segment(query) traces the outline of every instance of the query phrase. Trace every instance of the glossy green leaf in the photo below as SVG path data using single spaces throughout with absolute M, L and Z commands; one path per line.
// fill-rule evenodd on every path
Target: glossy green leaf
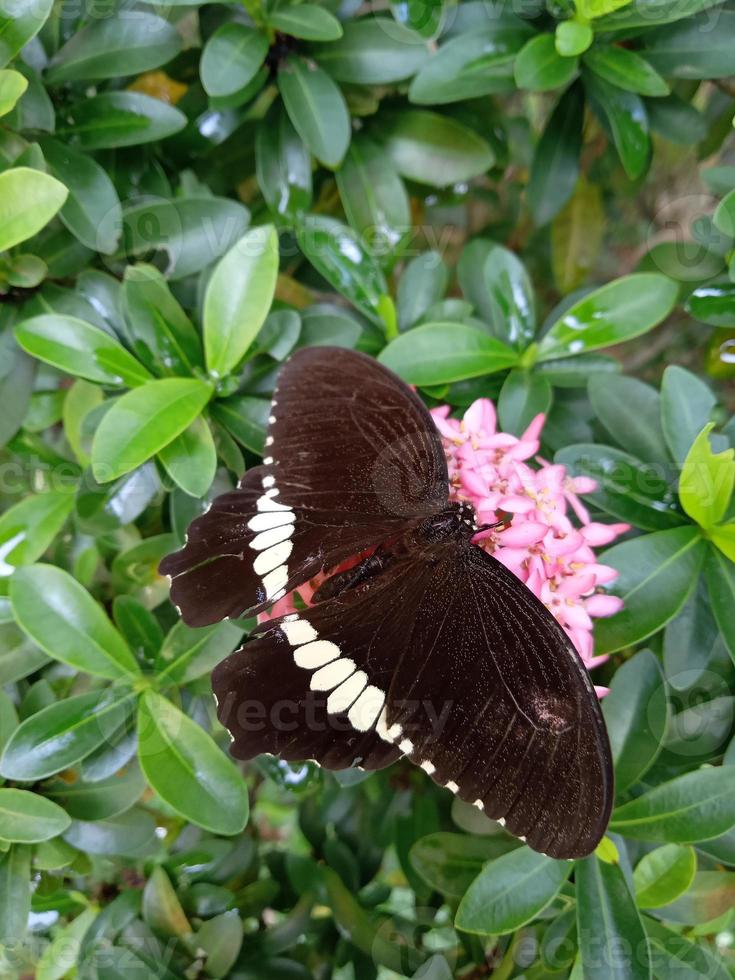
M 490 862 L 470 886 L 459 905 L 455 921 L 455 926 L 463 931 L 483 935 L 499 935 L 512 932 L 533 919 L 552 901 L 570 874 L 572 865 L 565 861 L 558 861 L 527 848 L 519 848 Z
M 648 119 L 644 102 L 636 93 L 620 88 L 600 76 L 586 71 L 584 77 L 586 91 L 594 109 L 608 127 L 625 172 L 630 180 L 636 180 L 642 176 L 647 169 L 650 162 L 651 150 Z
M 529 205 L 536 225 L 543 226 L 556 216 L 573 194 L 579 176 L 585 102 L 583 88 L 578 84 L 574 84 L 561 96 L 548 121 L 534 152 L 527 191 Z
M 680 611 L 696 583 L 706 549 L 705 543 L 694 526 L 683 527 L 644 535 L 614 546 L 603 553 L 600 559 L 620 572 L 612 587 L 612 591 L 623 599 L 624 608 L 611 617 L 598 621 L 595 630 L 596 646 L 600 653 L 621 649 L 645 638 L 662 627 Z
M 718 0 L 667 0 L 638 0 L 640 2 L 627 4 L 624 8 L 600 18 L 594 27 L 600 31 L 627 30 L 631 28 L 649 28 L 654 25 L 659 26 L 690 17 L 710 7 L 717 5 Z
M 2 552 L 3 561 L 14 566 L 30 564 L 38 560 L 51 544 L 64 525 L 74 506 L 73 485 L 65 489 L 53 490 L 26 497 L 0 515 L 0 548 Z
M 716 79 L 735 74 L 735 49 L 731 41 L 735 35 L 735 10 L 720 10 L 714 24 L 709 14 L 703 13 L 657 29 L 646 36 L 646 45 L 641 53 L 657 71 L 666 76 L 691 79 Z
M 617 793 L 621 793 L 642 778 L 658 756 L 666 733 L 669 715 L 667 692 L 663 674 L 657 658 L 648 650 L 642 650 L 620 667 L 613 677 L 610 693 L 603 701 L 602 706 L 614 761 Z
M 618 520 L 628 522 L 637 528 L 650 531 L 665 530 L 686 523 L 686 519 L 676 505 L 676 494 L 672 485 L 661 473 L 661 468 L 655 464 L 645 463 L 628 453 L 610 446 L 588 443 L 569 446 L 557 451 L 555 461 L 565 466 L 570 474 L 588 476 L 596 481 L 598 488 L 585 496 L 584 500 Z
M 198 948 L 203 948 L 207 956 L 206 963 L 207 973 L 214 977 L 224 977 L 228 976 L 238 956 L 244 940 L 243 923 L 237 910 L 232 909 L 205 921 L 196 934 L 196 941 Z
M 674 282 L 663 276 L 652 273 L 641 273 L 620 278 L 587 295 L 571 307 L 555 322 L 544 336 L 539 346 L 539 358 L 546 360 L 594 350 L 637 337 L 651 329 L 667 317 L 676 303 L 678 288 Z
M 208 40 L 203 50 L 200 67 L 202 83 L 206 92 L 211 96 L 220 97 L 234 94 L 250 83 L 262 65 L 268 52 L 268 41 L 266 35 L 260 31 L 236 22 L 228 22 L 219 27 Z
M 724 518 L 735 486 L 735 449 L 729 448 L 719 453 L 713 453 L 709 437 L 715 423 L 707 423 L 692 443 L 683 464 L 679 482 L 679 496 L 683 509 L 703 528 L 710 529 Z
M 258 455 L 262 455 L 266 432 L 267 420 L 270 413 L 270 403 L 267 399 L 248 396 L 235 396 L 230 398 L 216 401 L 211 408 L 211 415 L 227 429 L 237 442 Z
M 651 967 L 644 929 L 632 895 L 620 865 L 601 861 L 594 855 L 575 863 L 575 879 L 577 895 L 577 932 L 584 980 L 651 980 Z
M 230 622 L 222 622 L 212 626 L 194 629 L 187 626 L 180 620 L 166 636 L 158 658 L 158 676 L 160 682 L 186 684 L 209 672 L 236 648 L 242 637 L 242 629 Z
M 309 209 L 312 197 L 311 157 L 304 143 L 285 112 L 280 106 L 275 108 L 257 128 L 255 143 L 256 174 L 260 189 L 272 213 L 293 219 Z
M 202 365 L 202 349 L 197 331 L 171 292 L 161 273 L 150 265 L 140 264 L 126 267 L 121 296 L 121 305 L 125 320 L 125 331 L 130 346 L 139 360 L 151 371 L 159 375 L 176 374 L 191 374 Z
M 0 762 L 0 771 L 6 778 L 30 782 L 44 778 L 73 766 L 112 737 L 133 711 L 134 696 L 128 691 L 115 692 L 107 690 L 77 695 L 51 704 L 24 720 L 9 739 Z
M 641 908 L 656 908 L 672 902 L 686 891 L 692 883 L 697 867 L 697 859 L 693 848 L 676 844 L 667 844 L 644 855 L 635 868 L 634 883 L 637 905 Z
M 82 148 L 90 150 L 135 146 L 164 139 L 183 129 L 188 121 L 182 112 L 162 101 L 138 92 L 120 91 L 102 93 L 75 104 L 68 110 L 65 123 L 57 128 L 57 136 L 72 136 Z
M 498 340 L 475 328 L 456 323 L 429 323 L 417 327 L 401 335 L 390 343 L 380 354 L 379 360 L 398 374 L 408 383 L 422 386 L 448 383 L 498 372 L 513 366 L 519 357 L 516 352 Z
M 300 249 L 315 268 L 332 286 L 348 298 L 358 309 L 375 322 L 380 322 L 378 310 L 381 297 L 387 294 L 388 288 L 381 269 L 357 234 L 348 227 L 335 219 L 316 215 L 308 215 L 298 224 L 297 239 Z
M 705 576 L 713 614 L 731 657 L 735 660 L 735 618 L 733 614 L 735 599 L 735 561 L 732 556 L 728 557 L 716 548 L 709 548 L 705 563 Z
M 204 345 L 208 370 L 213 377 L 222 378 L 234 369 L 252 343 L 265 320 L 273 300 L 278 272 L 278 237 L 272 224 L 254 228 L 236 243 L 217 265 L 209 281 L 204 302 Z
M 149 382 L 127 393 L 115 401 L 96 430 L 92 446 L 92 465 L 95 478 L 99 483 L 107 483 L 139 466 L 183 432 L 199 414 L 211 397 L 211 385 L 201 380 L 172 378 Z
M 484 25 L 484 28 L 450 38 L 420 67 L 409 88 L 409 100 L 416 104 L 429 105 L 444 104 L 494 93 L 511 91 L 513 87 L 513 63 L 516 56 L 531 34 L 527 25 L 518 19 L 515 23 L 506 24 L 501 21 L 495 26 Z
M 555 43 L 558 53 L 566 57 L 573 57 L 581 55 L 590 48 L 594 39 L 594 32 L 590 24 L 577 19 L 560 21 L 556 26 L 555 35 Z
M 372 15 L 361 19 L 346 21 L 342 38 L 328 44 L 315 46 L 310 50 L 313 56 L 332 78 L 343 83 L 370 85 L 380 85 L 398 82 L 409 78 L 423 65 L 429 54 L 425 39 L 403 26 L 390 19 Z
M 278 85 L 289 117 L 295 129 L 313 155 L 325 166 L 335 168 L 341 163 L 350 141 L 351 131 L 350 116 L 342 93 L 330 76 L 313 62 L 308 62 L 298 57 L 292 57 L 280 69 L 278 75 Z
M 117 595 L 113 602 L 113 616 L 115 624 L 140 663 L 148 665 L 153 663 L 162 645 L 164 637 L 162 629 L 154 614 L 133 597 L 128 595 Z
M 502 387 L 498 401 L 498 414 L 503 431 L 520 436 L 539 413 L 547 413 L 551 404 L 552 395 L 550 383 L 541 375 L 514 368 L 508 375 Z
M 60 806 L 38 794 L 23 789 L 7 788 L 0 788 L 0 837 L 5 840 L 22 844 L 30 844 L 50 839 L 64 832 L 70 824 L 70 818 Z
M 26 933 L 31 905 L 31 873 L 30 860 L 32 851 L 30 847 L 22 845 L 14 845 L 4 854 L 0 853 L 0 893 L 3 897 L 0 907 L 0 935 L 18 940 L 22 940 Z
M 564 57 L 558 53 L 553 34 L 542 33 L 535 36 L 527 42 L 516 58 L 514 65 L 514 76 L 518 88 L 533 91 L 546 91 L 567 85 L 576 76 L 578 65 L 576 57 Z
M 89 821 L 74 820 L 64 836 L 66 841 L 83 852 L 93 855 L 110 855 L 140 857 L 148 855 L 156 849 L 156 823 L 151 814 L 139 808 L 133 808 L 123 813 L 105 820 Z
M 68 572 L 50 565 L 38 564 L 19 569 L 11 579 L 10 596 L 14 617 L 21 627 L 49 656 L 78 670 L 98 676 L 116 679 L 123 677 L 134 678 L 140 673 L 137 664 L 120 635 L 115 629 L 102 608 L 83 587 Z
M 63 82 L 100 80 L 125 75 L 133 75 L 150 70 L 166 63 L 178 54 L 182 46 L 181 37 L 173 25 L 163 18 L 150 13 L 136 11 L 134 16 L 124 13 L 91 21 L 89 25 L 74 33 L 52 59 L 46 74 L 50 83 L 54 85 Z
M 51 0 L 3 0 L 0 4 L 0 68 L 4 67 L 40 30 L 50 15 L 53 5 Z M 11 933 L 4 933 L 0 931 L 1 935 L 11 935 Z
M 42 172 L 24 167 L 17 167 L 0 173 L 0 252 L 10 248 L 31 237 L 41 230 L 61 208 L 68 196 L 68 190 L 61 182 Z
M 336 177 L 341 200 L 351 227 L 357 231 L 377 258 L 389 258 L 412 227 L 409 197 L 386 152 L 381 146 L 366 137 L 359 136 L 353 139 Z
M 433 888 L 456 899 L 461 899 L 487 862 L 495 859 L 517 846 L 516 842 L 510 840 L 506 837 L 482 837 L 440 832 L 423 837 L 412 846 L 410 852 L 411 863 L 420 876 Z
M 697 320 L 719 327 L 735 327 L 735 282 L 721 282 L 708 284 L 694 290 L 687 300 L 685 306 L 686 311 Z M 731 228 L 735 227 L 735 222 L 727 220 Z M 723 212 L 720 220 L 724 224 L 726 219 Z
M 217 454 L 211 430 L 205 419 L 200 417 L 192 422 L 189 427 L 159 452 L 159 458 L 172 480 L 187 493 L 194 497 L 201 498 L 207 493 L 215 476 L 217 465 Z
M 0 70 L 0 117 L 5 115 L 13 109 L 28 87 L 28 81 L 20 72 L 8 69 L 6 70 Z
M 144 920 L 159 934 L 182 937 L 192 934 L 192 927 L 185 914 L 175 890 L 168 876 L 163 868 L 156 867 L 146 884 L 143 894 L 142 913 Z
M 668 95 L 670 90 L 666 82 L 647 61 L 635 52 L 617 45 L 599 45 L 590 49 L 584 56 L 584 64 L 602 78 L 619 88 L 649 97 L 659 97 Z
M 705 767 L 658 785 L 644 794 L 616 809 L 611 820 L 611 829 L 636 840 L 665 841 L 677 843 L 691 843 L 708 840 L 719 836 L 735 826 L 735 769 L 731 767 Z
M 311 3 L 284 4 L 268 14 L 268 24 L 281 32 L 293 37 L 313 41 L 334 41 L 343 36 L 343 29 L 339 20 L 325 8 Z
M 62 928 L 45 948 L 39 959 L 36 969 L 36 980 L 59 980 L 75 967 L 78 961 L 84 935 L 93 923 L 97 916 L 97 909 L 93 907 L 88 907 Z
M 150 784 L 163 800 L 188 820 L 215 833 L 228 835 L 239 834 L 247 822 L 248 812 L 247 789 L 240 773 L 202 728 L 159 695 L 147 691 L 140 701 L 138 721 L 140 763 Z
M 112 386 L 125 385 L 133 387 L 144 384 L 152 379 L 150 373 L 117 341 L 106 332 L 95 326 L 77 318 L 50 313 L 33 317 L 20 323 L 16 328 L 16 337 L 21 346 L 30 354 L 66 372 L 88 380 Z
M 656 389 L 635 378 L 617 374 L 601 375 L 592 376 L 589 383 L 589 396 L 597 418 L 618 443 L 640 459 L 655 466 L 663 480 L 667 480 L 670 461 L 666 448 L 661 419 L 661 399 Z
M 697 436 L 709 420 L 717 400 L 708 385 L 694 374 L 679 365 L 669 365 L 664 372 L 661 388 L 661 422 L 666 441 L 674 459 L 681 467 Z
M 427 251 L 411 259 L 404 267 L 398 282 L 396 302 L 398 319 L 401 329 L 406 329 L 421 320 L 432 305 L 443 297 L 449 282 L 449 274 L 440 254 L 435 251 Z
M 11 615 L 11 622 L 0 626 L 0 685 L 11 684 L 28 676 L 49 663 L 49 658 L 36 644 L 13 623 Z
M 413 110 L 383 116 L 378 134 L 383 141 L 398 173 L 408 179 L 438 187 L 444 187 L 476 177 L 489 169 L 495 160 L 491 146 L 472 130 L 450 117 L 423 110 Z

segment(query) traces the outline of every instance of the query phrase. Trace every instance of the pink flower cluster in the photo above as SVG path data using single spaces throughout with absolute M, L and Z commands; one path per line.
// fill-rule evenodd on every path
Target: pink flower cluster
M 597 489 L 594 479 L 570 476 L 563 465 L 551 464 L 537 456 L 545 416 L 539 413 L 520 438 L 497 430 L 495 407 L 489 399 L 477 399 L 460 420 L 451 418 L 448 405 L 432 410 L 432 417 L 441 435 L 447 457 L 452 498 L 472 502 L 479 524 L 491 524 L 512 516 L 511 524 L 479 533 L 474 540 L 517 575 L 557 618 L 590 670 L 608 658 L 593 655 L 592 618 L 614 615 L 622 606 L 622 600 L 599 591 L 618 574 L 610 567 L 597 562 L 593 548 L 609 543 L 630 528 L 627 524 L 604 524 L 592 521 L 577 495 Z M 287 594 L 259 619 L 264 620 L 296 611 L 294 592 Z M 310 605 L 313 593 L 326 576 L 322 574 L 297 589 L 301 600 Z M 345 569 L 359 561 L 357 556 L 339 567 Z M 568 517 L 567 507 L 575 513 L 578 527 Z M 527 461 L 535 457 L 539 465 L 533 468 Z M 603 695 L 607 689 L 597 687 L 598 694 Z
M 479 524 L 490 524 L 512 515 L 511 525 L 482 532 L 474 540 L 517 575 L 551 611 L 563 627 L 590 670 L 608 658 L 593 655 L 592 618 L 614 615 L 623 605 L 619 598 L 602 593 L 599 588 L 617 577 L 614 568 L 598 563 L 593 548 L 609 543 L 630 528 L 627 524 L 604 524 L 592 521 L 577 495 L 597 489 L 593 478 L 570 476 L 563 465 L 552 464 L 538 457 L 539 439 L 546 416 L 538 414 L 520 438 L 498 430 L 495 408 L 489 399 L 477 399 L 460 420 L 450 418 L 448 405 L 432 410 L 432 416 L 441 435 L 448 461 L 452 497 L 473 503 Z M 569 519 L 568 507 L 577 515 L 578 527 Z M 534 468 L 526 462 L 535 457 L 540 466 Z

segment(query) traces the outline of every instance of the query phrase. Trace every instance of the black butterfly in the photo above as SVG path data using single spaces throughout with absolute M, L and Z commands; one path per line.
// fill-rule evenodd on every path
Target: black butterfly
M 258 626 L 255 638 L 220 664 L 212 675 L 220 719 L 233 734 L 232 754 L 243 760 L 267 752 L 288 760 L 314 759 L 324 767 L 379 769 L 406 755 L 440 784 L 482 809 L 535 849 L 561 859 L 586 855 L 596 847 L 607 827 L 613 796 L 613 777 L 608 739 L 590 677 L 563 630 L 542 603 L 504 566 L 470 542 L 477 530 L 471 505 L 449 501 L 448 471 L 440 438 L 423 403 L 401 380 L 373 359 L 345 349 L 321 347 L 299 350 L 282 368 L 274 395 L 263 464 L 247 472 L 238 489 L 217 498 L 208 512 L 191 523 L 185 548 L 163 559 L 161 571 L 172 576 L 171 595 L 189 626 L 200 626 L 262 610 L 308 579 L 370 550 L 351 570 L 334 574 L 318 589 L 313 606 Z

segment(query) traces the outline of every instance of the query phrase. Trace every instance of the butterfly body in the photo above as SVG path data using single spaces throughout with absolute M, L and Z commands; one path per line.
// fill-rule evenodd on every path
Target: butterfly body
M 308 609 L 260 624 L 252 640 L 216 668 L 213 677 L 219 716 L 233 736 L 232 754 L 244 760 L 265 751 L 293 761 L 313 758 L 326 768 L 383 768 L 405 755 L 438 782 L 495 818 L 535 848 L 560 858 L 589 854 L 604 833 L 612 804 L 613 782 L 609 745 L 592 683 L 571 642 L 549 611 L 512 573 L 472 541 L 479 529 L 471 505 L 450 499 L 447 465 L 436 429 L 420 399 L 388 370 L 363 355 L 333 347 L 299 351 L 283 367 L 275 394 L 263 466 L 249 470 L 238 489 L 215 500 L 210 511 L 192 523 L 185 549 L 163 560 L 162 570 L 173 576 L 172 597 L 191 626 L 261 610 L 316 575 L 330 572 L 351 558 L 353 567 L 331 574 L 317 590 Z

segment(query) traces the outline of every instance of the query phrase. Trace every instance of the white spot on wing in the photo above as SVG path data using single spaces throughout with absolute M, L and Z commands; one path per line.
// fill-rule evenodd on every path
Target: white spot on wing
M 344 711 L 349 708 L 362 692 L 367 683 L 367 675 L 362 671 L 357 671 L 330 693 L 327 702 L 327 712 L 334 714 Z
M 257 575 L 262 576 L 276 568 L 277 566 L 285 564 L 289 557 L 293 548 L 293 544 L 289 539 L 273 546 L 257 555 L 253 563 L 253 569 Z
M 413 751 L 414 745 L 410 739 L 405 739 L 400 742 L 398 747 L 401 752 L 407 755 Z
M 383 706 L 385 699 L 385 693 L 376 686 L 368 685 L 348 712 L 348 719 L 351 725 L 358 731 L 367 731 L 373 726 Z
M 281 629 L 291 646 L 299 646 L 317 640 L 318 636 L 317 632 L 311 624 L 305 620 L 295 619 L 295 620 L 281 623 Z
M 434 765 L 430 760 L 426 760 L 421 762 L 420 766 L 428 775 L 432 775 L 436 770 Z
M 262 485 L 265 489 L 273 486 L 275 482 L 275 477 L 272 475 L 268 475 L 262 478 Z
M 312 675 L 310 686 L 312 690 L 326 691 L 330 691 L 336 687 L 349 677 L 355 671 L 355 665 L 352 660 L 345 658 L 340 658 L 335 661 L 326 665 Z
M 266 597 L 270 599 L 274 598 L 275 594 L 284 588 L 288 580 L 288 568 L 284 565 L 280 565 L 263 577 L 263 585 L 266 591 Z
M 339 647 L 333 642 L 326 640 L 318 640 L 299 647 L 294 653 L 294 661 L 300 668 L 314 670 L 339 658 L 341 652 Z
M 268 508 L 266 512 L 256 514 L 248 523 L 248 528 L 254 532 L 258 532 L 270 530 L 277 527 L 295 523 L 295 513 L 287 508 L 282 508 L 279 504 L 277 510 L 276 507 Z M 260 510 L 266 510 L 264 507 Z
M 453 793 L 457 793 L 459 788 L 455 781 L 448 781 L 444 786 Z
M 484 804 L 482 800 L 480 799 L 476 799 L 478 800 L 475 800 L 473 805 L 481 810 L 484 810 Z
M 289 523 L 264 531 L 251 540 L 249 544 L 250 548 L 258 551 L 262 551 L 290 538 L 294 529 L 294 525 Z
M 272 445 L 274 440 L 273 441 L 273 436 L 269 435 L 268 435 L 265 440 L 265 446 L 267 447 Z
M 256 505 L 259 512 L 284 511 L 291 511 L 290 507 L 274 500 L 269 495 L 272 491 L 267 491 L 265 495 L 259 498 Z
M 389 728 L 387 725 L 387 714 L 385 706 L 379 716 L 376 726 L 376 732 L 383 741 L 394 742 L 401 736 L 402 728 L 400 724 L 395 723 Z

